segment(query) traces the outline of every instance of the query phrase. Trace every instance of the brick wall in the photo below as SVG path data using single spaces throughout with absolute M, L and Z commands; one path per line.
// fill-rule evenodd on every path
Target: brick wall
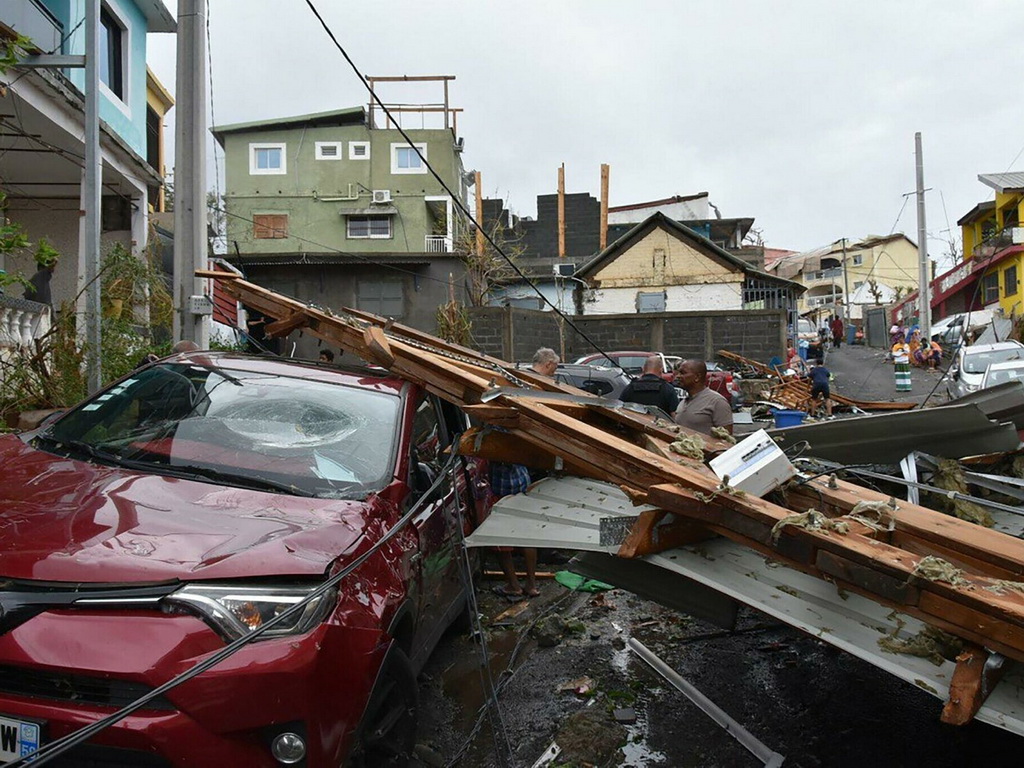
M 572 317 L 580 333 L 567 326 L 560 335 L 558 317 L 552 312 L 522 309 L 486 307 L 469 309 L 474 346 L 481 351 L 510 361 L 529 361 L 538 347 L 549 346 L 564 353 L 564 359 L 570 361 L 596 351 L 581 333 L 604 351 L 632 349 L 658 351 L 690 358 L 714 359 L 718 349 L 724 349 L 765 362 L 774 356 L 781 356 L 784 350 L 785 316 L 781 310 L 758 310 L 715 312 L 675 312 Z

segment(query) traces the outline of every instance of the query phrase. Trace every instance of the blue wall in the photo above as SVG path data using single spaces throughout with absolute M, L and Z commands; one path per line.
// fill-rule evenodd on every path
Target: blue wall
M 128 38 L 127 63 L 127 77 L 125 81 L 125 104 L 101 87 L 100 118 L 140 156 L 146 157 L 146 20 L 135 4 L 129 0 L 105 0 L 105 4 L 116 18 L 125 26 Z M 43 0 L 43 4 L 64 24 L 66 36 L 85 16 L 85 0 Z M 84 24 L 65 42 L 64 53 L 71 55 L 85 54 Z M 64 71 L 75 86 L 84 92 L 85 74 L 83 68 Z

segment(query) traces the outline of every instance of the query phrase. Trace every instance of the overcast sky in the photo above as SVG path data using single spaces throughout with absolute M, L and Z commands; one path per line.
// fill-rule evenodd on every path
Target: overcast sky
M 556 191 L 558 165 L 566 164 L 567 191 L 599 194 L 599 165 L 610 163 L 612 206 L 706 191 L 725 217 L 753 217 L 768 246 L 803 250 L 846 237 L 889 233 L 915 184 L 914 131 L 923 133 L 931 255 L 940 259 L 956 220 L 991 192 L 976 175 L 1024 168 L 1024 135 L 1017 65 L 1024 32 L 1024 3 L 1014 0 L 964 2 L 869 0 L 718 0 L 698 3 L 647 0 L 385 1 L 358 3 L 316 0 L 317 6 L 365 75 L 452 74 L 451 103 L 467 110 L 459 116 L 466 168 L 481 170 L 486 195 L 504 197 L 519 215 L 535 215 L 537 195 Z M 366 104 L 366 93 L 302 0 L 212 0 L 211 21 L 214 120 L 227 124 Z M 149 64 L 171 91 L 174 87 L 174 40 L 172 35 L 149 35 Z M 895 229 L 917 238 L 916 206 L 910 198 Z M 395 90 L 385 100 L 440 101 L 440 95 Z

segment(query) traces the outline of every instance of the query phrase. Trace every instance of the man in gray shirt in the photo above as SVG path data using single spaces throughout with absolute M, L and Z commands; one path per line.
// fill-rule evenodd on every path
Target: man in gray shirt
M 713 427 L 722 427 L 731 434 L 733 430 L 733 419 L 731 407 L 724 397 L 707 387 L 707 370 L 705 362 L 701 360 L 686 360 L 679 366 L 677 382 L 687 393 L 687 399 L 680 404 L 675 413 L 675 421 L 680 425 L 704 434 L 710 435 Z

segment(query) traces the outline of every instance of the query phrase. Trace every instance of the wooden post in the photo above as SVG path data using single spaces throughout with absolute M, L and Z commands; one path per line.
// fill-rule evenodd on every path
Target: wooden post
M 481 172 L 475 171 L 475 190 L 476 212 L 477 227 L 476 236 L 476 250 L 479 257 L 483 257 L 485 242 L 483 228 L 483 202 L 482 191 Z
M 610 166 L 607 164 L 601 164 L 601 197 L 600 220 L 600 250 L 603 251 L 607 246 L 608 216 Z
M 564 163 L 559 167 L 558 178 L 558 252 L 559 258 L 564 258 L 566 254 L 565 237 L 565 168 Z
M 444 100 L 444 125 L 447 130 L 449 127 L 449 120 L 450 116 L 449 107 L 449 87 L 448 80 L 443 80 Z

